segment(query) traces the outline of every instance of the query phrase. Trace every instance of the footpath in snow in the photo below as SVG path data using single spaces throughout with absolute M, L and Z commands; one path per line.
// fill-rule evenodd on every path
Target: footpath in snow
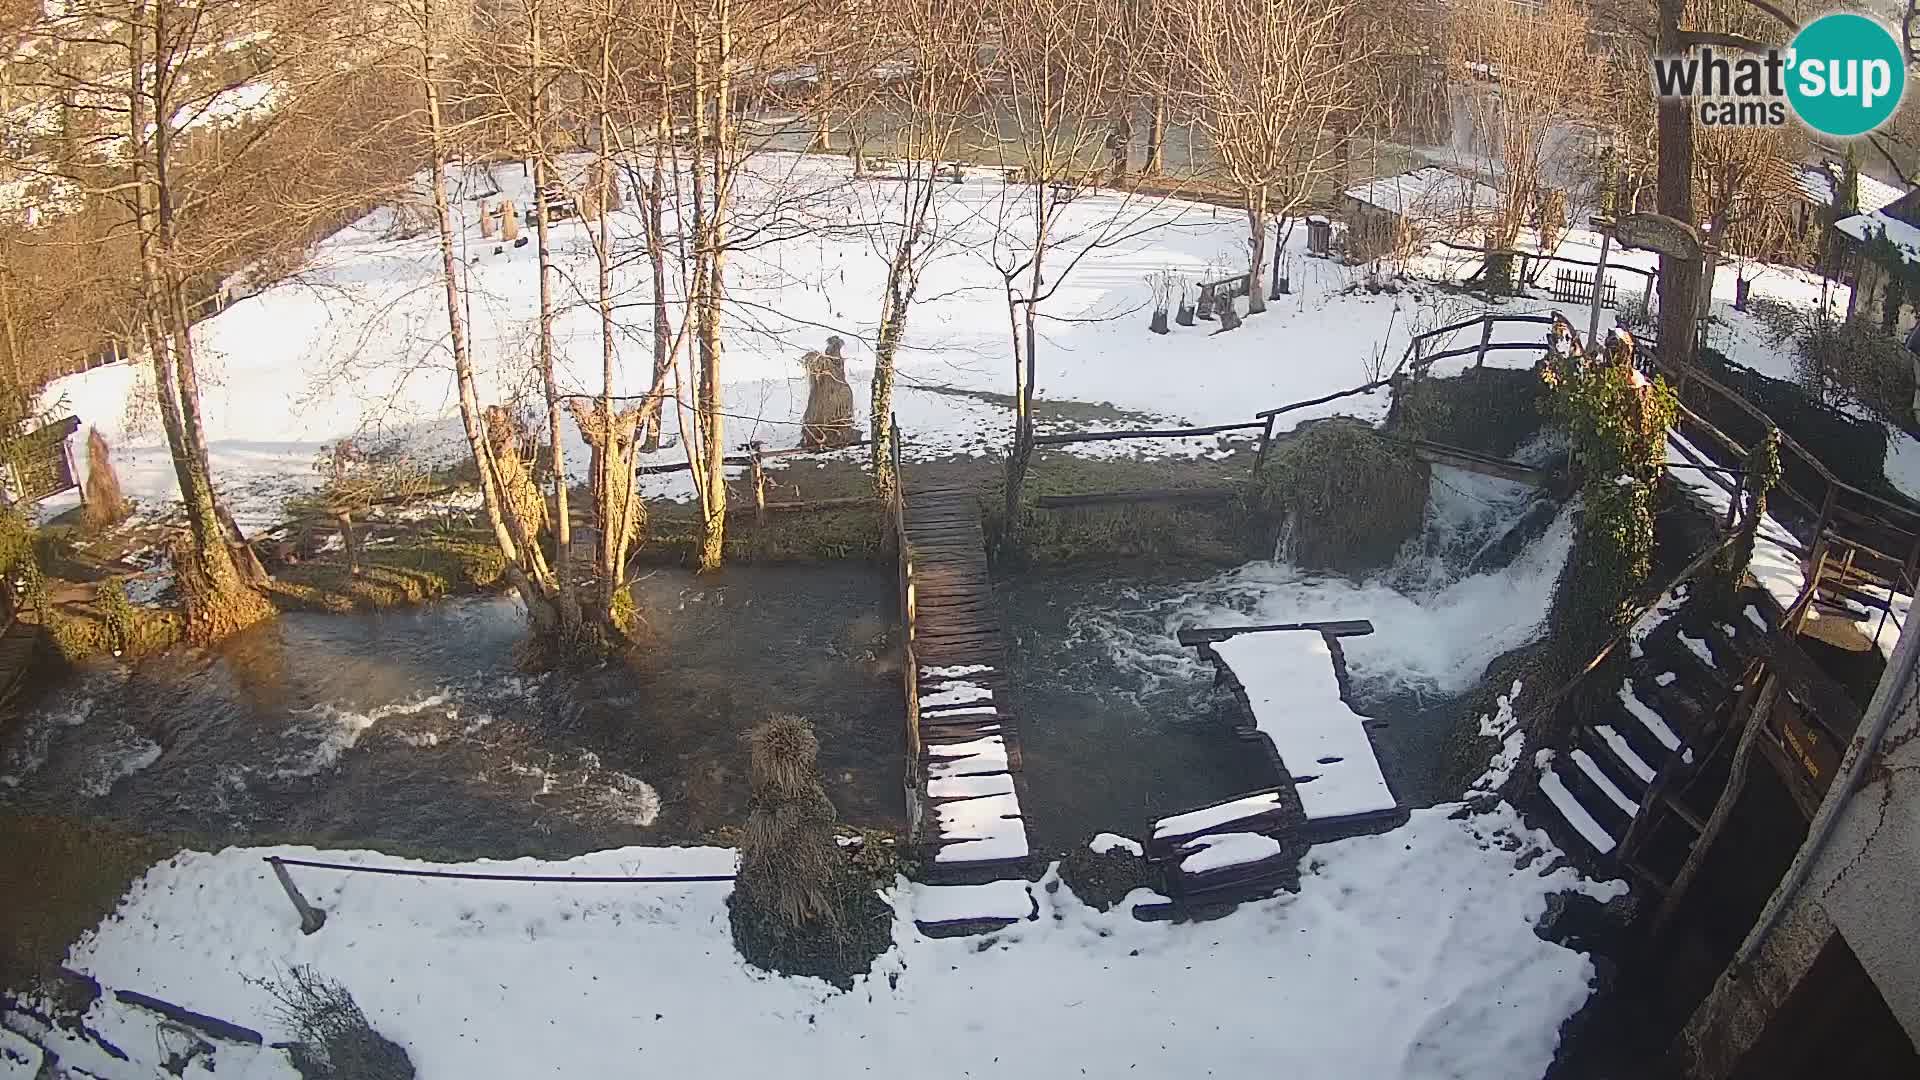
M 770 1061 L 798 1077 L 1151 1075 L 1535 1078 L 1552 1060 L 1560 1024 L 1588 998 L 1590 961 L 1533 933 L 1548 894 L 1571 889 L 1605 900 L 1624 886 L 1585 882 L 1505 805 L 1475 816 L 1448 805 L 1418 811 L 1404 828 L 1314 848 L 1298 894 L 1247 905 L 1220 921 L 1179 925 L 1137 922 L 1126 910 L 1142 893 L 1105 915 L 1080 903 L 1050 875 L 1034 890 L 1035 916 L 987 938 L 929 939 L 913 930 L 916 889 L 896 889 L 896 945 L 850 993 L 748 969 L 731 945 L 724 884 L 574 886 L 415 879 L 296 870 L 302 890 L 329 913 L 324 929 L 305 937 L 262 856 L 315 857 L 305 847 L 184 853 L 152 869 L 108 920 L 74 947 L 68 963 L 110 989 L 135 990 L 281 1038 L 267 981 L 302 963 L 347 986 L 377 1029 L 406 1047 L 422 1078 L 634 1075 L 763 1076 Z M 706 874 L 731 872 L 730 850 L 626 848 L 551 864 L 524 860 L 470 866 L 492 873 Z M 86 1020 L 135 1059 L 105 1062 L 64 1041 L 69 1060 L 108 1077 L 152 1075 L 145 1060 L 160 1039 L 152 1014 L 114 1003 L 108 994 Z M 275 1051 L 222 1046 L 215 1076 L 293 1077 Z M 324 858 L 387 866 L 407 864 L 379 854 L 326 852 Z

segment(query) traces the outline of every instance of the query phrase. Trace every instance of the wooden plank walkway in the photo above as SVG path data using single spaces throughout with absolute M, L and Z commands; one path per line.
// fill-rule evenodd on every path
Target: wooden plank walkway
M 930 855 L 926 870 L 931 881 L 980 883 L 1011 878 L 1023 870 L 1031 854 L 1022 810 L 1020 746 L 1014 726 L 1004 707 L 1006 644 L 992 593 L 977 493 L 965 487 L 908 485 L 903 499 L 902 590 L 909 662 L 914 673 L 908 687 L 908 736 L 913 762 L 908 784 L 913 841 Z

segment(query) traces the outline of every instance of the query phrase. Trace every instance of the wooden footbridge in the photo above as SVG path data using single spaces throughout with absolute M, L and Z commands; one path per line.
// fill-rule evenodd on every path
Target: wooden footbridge
M 918 484 L 898 470 L 897 429 L 894 444 L 901 491 L 892 508 L 898 554 L 908 761 L 906 784 L 911 842 L 925 857 L 927 887 L 954 892 L 931 905 L 970 914 L 921 924 L 931 932 L 965 932 L 1011 921 L 976 909 L 976 900 L 993 899 L 987 909 L 1000 910 L 1001 892 L 1023 892 L 1030 851 L 1023 812 L 1020 744 L 1012 717 L 1004 711 L 1006 644 L 992 592 L 977 493 L 960 486 Z

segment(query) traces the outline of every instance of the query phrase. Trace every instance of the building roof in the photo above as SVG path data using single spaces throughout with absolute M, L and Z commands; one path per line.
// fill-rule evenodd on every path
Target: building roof
M 1907 262 L 1920 262 L 1920 228 L 1891 216 L 1880 209 L 1870 213 L 1857 214 L 1836 222 L 1835 229 L 1863 243 L 1876 234 L 1883 233 L 1901 252 Z
M 1796 179 L 1809 200 L 1820 206 L 1831 205 L 1837 178 L 1843 174 L 1844 166 L 1834 160 L 1801 165 L 1796 171 Z M 1878 211 L 1899 198 L 1903 193 L 1899 188 L 1861 173 L 1857 178 L 1856 192 L 1858 209 L 1863 215 Z
M 1456 220 L 1465 217 L 1489 217 L 1499 209 L 1502 200 L 1499 191 L 1482 182 L 1466 178 L 1440 167 L 1428 167 L 1401 174 L 1375 179 L 1345 190 L 1346 196 L 1366 205 L 1406 217 Z

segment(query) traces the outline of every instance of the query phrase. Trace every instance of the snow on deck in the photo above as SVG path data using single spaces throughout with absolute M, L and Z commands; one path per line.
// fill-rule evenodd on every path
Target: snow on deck
M 1622 762 L 1637 776 L 1644 782 L 1651 783 L 1655 777 L 1655 770 L 1641 758 L 1617 731 L 1608 725 L 1596 725 L 1594 730 Z
M 406 1047 L 421 1079 L 690 1075 L 717 1080 L 764 1076 L 769 1062 L 790 1062 L 805 1076 L 911 1075 L 936 1080 L 974 1076 L 1295 1075 L 1405 1080 L 1446 1075 L 1508 1080 L 1539 1076 L 1553 1060 L 1562 1023 L 1588 1000 L 1594 967 L 1585 956 L 1533 933 L 1549 896 L 1571 888 L 1604 901 L 1625 887 L 1591 882 L 1552 858 L 1554 845 L 1507 806 L 1449 821 L 1456 804 L 1419 810 L 1398 831 L 1317 846 L 1296 896 L 1247 904 L 1221 919 L 1197 924 L 1139 923 L 1130 913 L 1141 892 L 1105 914 L 1080 903 L 1067 887 L 1031 890 L 1039 918 L 1014 923 L 984 952 L 977 938 L 934 939 L 916 932 L 913 890 L 895 889 L 894 946 L 850 994 L 813 979 L 775 977 L 744 964 L 730 938 L 727 883 L 620 887 L 425 880 L 294 871 L 311 900 L 329 911 L 325 929 L 305 937 L 262 856 L 356 861 L 357 853 L 257 847 L 185 853 L 153 868 L 66 960 L 110 989 L 134 989 L 286 1039 L 267 981 L 302 963 L 345 986 L 379 1031 Z M 526 859 L 471 867 L 493 872 L 631 874 L 728 873 L 735 855 L 726 849 L 621 848 L 548 864 Z M 160 1076 L 152 1022 L 105 993 L 85 1019 L 136 1058 L 101 1076 Z M 281 1052 L 266 1047 L 254 1068 L 223 1047 L 214 1078 L 298 1080 Z M 1517 870 L 1509 844 L 1516 840 L 1548 851 L 1532 868 Z
M 915 920 L 922 923 L 956 922 L 965 920 L 1026 919 L 1033 914 L 1035 907 L 1027 882 L 1020 880 L 1000 880 L 981 884 L 953 885 L 931 885 L 915 883 L 910 886 L 910 905 Z
M 1257 833 L 1218 833 L 1197 837 L 1182 845 L 1180 849 L 1184 856 L 1179 863 L 1179 870 L 1185 874 L 1195 875 L 1259 862 L 1279 855 L 1283 849 L 1281 843 L 1273 837 Z
M 1612 837 L 1577 800 L 1555 771 L 1543 768 L 1539 787 L 1566 822 L 1602 855 L 1610 853 L 1616 845 Z
M 1631 680 L 1623 680 L 1617 697 L 1630 714 L 1637 720 L 1663 745 L 1670 751 L 1677 751 L 1680 746 L 1680 739 L 1659 713 L 1639 700 L 1635 693 Z
M 1162 819 L 1156 823 L 1153 835 L 1155 840 L 1187 835 L 1272 812 L 1283 805 L 1282 796 L 1277 792 L 1263 792 Z
M 1575 749 L 1569 755 L 1584 775 L 1618 807 L 1630 816 L 1638 814 L 1639 805 L 1616 785 L 1585 749 Z
M 1677 635 L 1679 642 L 1700 660 L 1702 664 L 1709 668 L 1717 668 L 1717 663 L 1711 648 L 1704 639 L 1694 637 L 1682 632 Z
M 1258 730 L 1271 741 L 1294 783 L 1307 819 L 1312 820 L 1390 809 L 1398 805 L 1382 775 L 1361 717 L 1343 701 L 1330 649 L 1319 630 L 1246 632 L 1211 645 L 1243 687 Z
M 1769 512 L 1762 517 L 1748 568 L 1749 572 L 1782 610 L 1790 608 L 1806 585 L 1804 567 L 1796 550 L 1801 546 L 1797 538 Z M 1689 466 L 1693 459 L 1711 464 L 1712 460 L 1677 433 L 1669 433 L 1668 472 L 1679 486 L 1718 520 L 1724 521 L 1732 504 L 1732 493 L 1709 475 Z

